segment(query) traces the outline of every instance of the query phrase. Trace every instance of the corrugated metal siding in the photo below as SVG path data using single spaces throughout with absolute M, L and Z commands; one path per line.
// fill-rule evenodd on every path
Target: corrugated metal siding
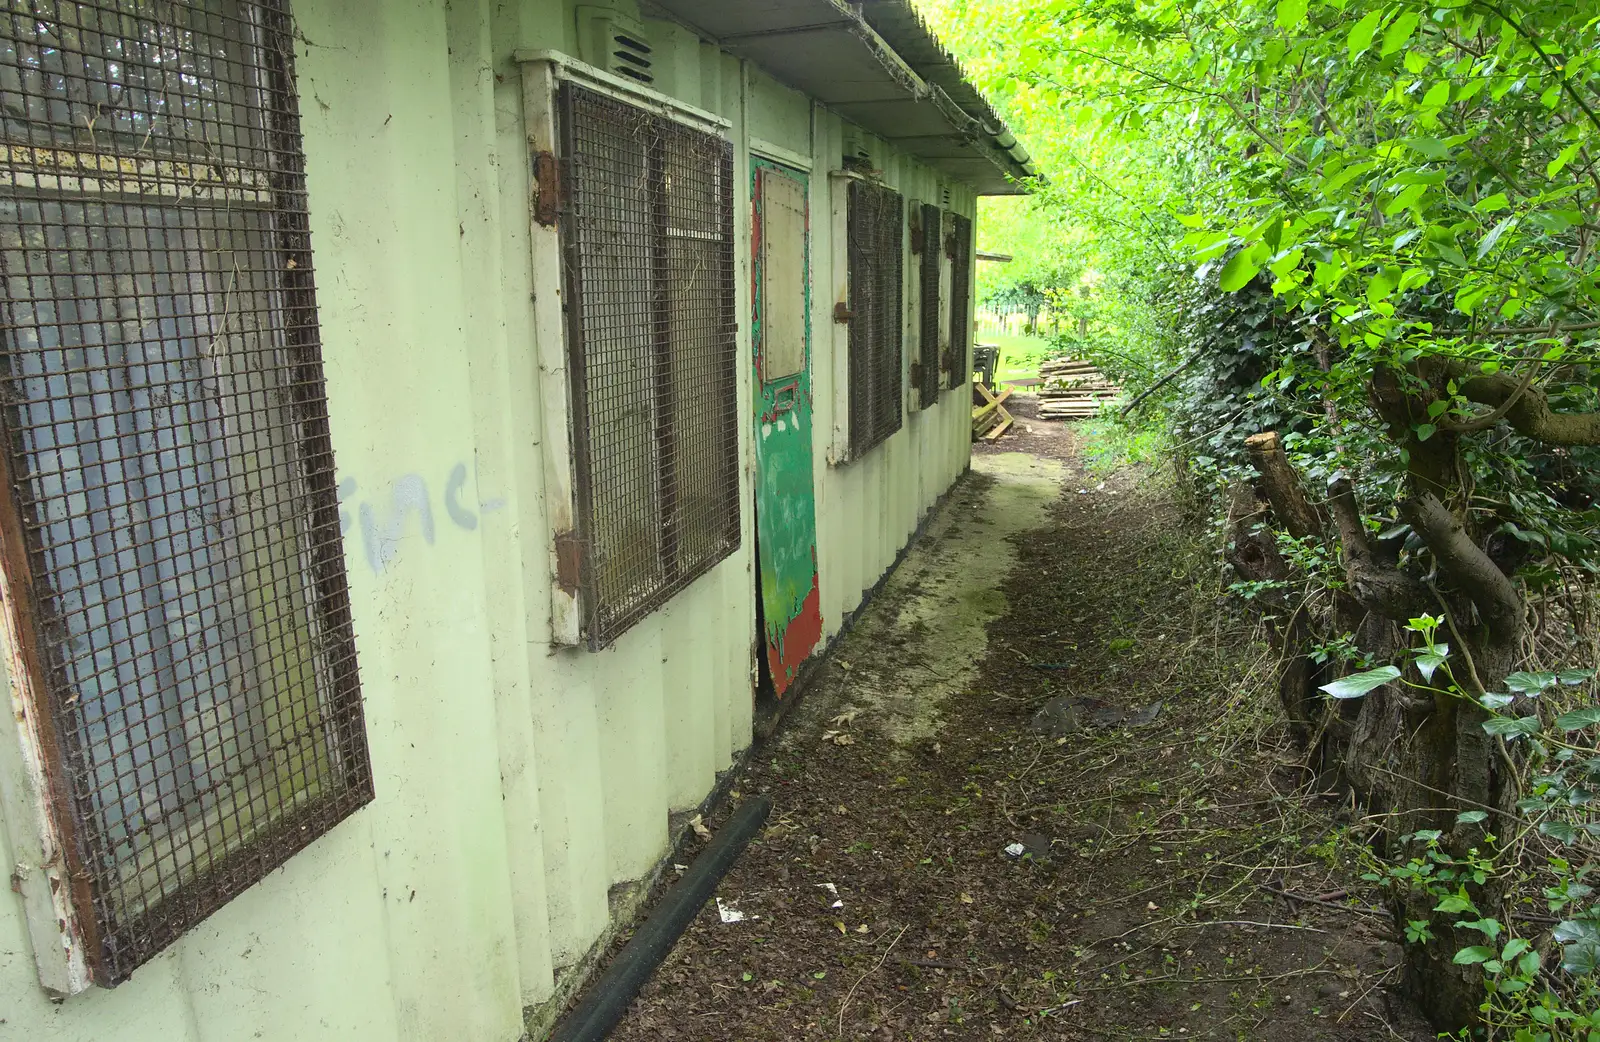
M 28 1039 L 516 1039 L 526 1010 L 552 1001 L 560 980 L 608 935 L 611 887 L 647 876 L 667 851 L 669 814 L 697 805 L 750 741 L 755 630 L 752 517 L 745 509 L 740 550 L 601 653 L 551 647 L 538 387 L 529 286 L 528 167 L 514 50 L 573 49 L 570 6 L 553 0 L 389 2 L 372 11 L 332 0 L 295 0 L 304 37 L 338 47 L 304 47 L 301 59 L 314 240 L 319 270 L 330 273 L 320 293 L 335 442 L 346 487 L 347 547 L 378 800 L 200 926 L 114 991 L 90 991 L 56 1007 L 38 990 L 19 904 L 0 905 L 0 1001 L 9 1029 Z M 931 505 L 968 464 L 967 394 L 952 390 L 860 460 L 831 466 L 829 437 L 843 390 L 835 385 L 833 190 L 845 129 L 840 120 L 679 30 L 652 22 L 664 82 L 678 98 L 734 120 L 740 359 L 749 359 L 749 135 L 812 157 L 817 515 L 824 625 L 831 636 L 883 574 Z M 884 179 L 908 198 L 936 199 L 942 186 L 928 169 L 884 153 Z M 396 488 L 424 489 L 436 521 L 432 540 L 401 510 Z M 742 503 L 750 503 L 751 423 L 741 424 Z M 395 520 L 383 557 L 362 541 Z M 739 367 L 741 415 L 751 398 L 749 364 Z M 971 214 L 973 198 L 960 193 L 953 207 Z

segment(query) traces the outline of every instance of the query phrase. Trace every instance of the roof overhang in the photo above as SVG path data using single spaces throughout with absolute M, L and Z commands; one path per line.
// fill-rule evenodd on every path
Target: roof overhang
M 905 0 L 878 0 L 853 5 L 840 0 L 647 0 L 653 6 L 734 55 L 748 59 L 775 78 L 817 100 L 841 116 L 981 194 L 1018 194 L 1026 190 L 1019 182 L 1035 175 L 1028 155 Z

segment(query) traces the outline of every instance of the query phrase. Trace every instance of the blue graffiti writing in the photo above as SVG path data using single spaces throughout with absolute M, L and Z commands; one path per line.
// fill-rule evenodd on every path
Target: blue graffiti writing
M 427 481 L 418 473 L 408 473 L 391 482 L 386 503 L 383 497 L 355 504 L 355 519 L 346 508 L 357 495 L 359 486 L 354 478 L 344 478 L 337 486 L 341 535 L 349 536 L 353 528 L 358 527 L 365 559 L 374 574 L 381 574 L 397 557 L 414 515 L 416 528 L 426 546 L 434 546 L 437 534 L 432 501 Z M 503 508 L 504 499 L 495 499 L 476 503 L 476 511 L 464 502 L 469 475 L 466 464 L 458 462 L 451 468 L 444 483 L 443 502 L 445 515 L 455 527 L 470 532 L 478 528 L 481 515 Z

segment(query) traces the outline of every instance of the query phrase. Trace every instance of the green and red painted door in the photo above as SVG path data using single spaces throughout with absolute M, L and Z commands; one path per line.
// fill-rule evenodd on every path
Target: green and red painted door
M 765 655 L 775 693 L 781 696 L 794 680 L 799 667 L 820 641 L 822 630 L 818 585 L 812 442 L 811 352 L 808 175 L 755 157 L 752 162 L 753 234 L 753 313 L 757 552 L 759 592 Z

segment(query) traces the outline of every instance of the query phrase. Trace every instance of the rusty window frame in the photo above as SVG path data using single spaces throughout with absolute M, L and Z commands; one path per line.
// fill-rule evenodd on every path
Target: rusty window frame
M 574 529 L 582 640 L 593 650 L 605 648 L 740 546 L 732 144 L 725 138 L 609 92 L 568 80 L 555 88 L 562 203 L 560 217 L 575 503 Z
M 974 252 L 972 219 L 952 212 L 948 215 L 951 227 L 949 251 L 951 259 L 950 335 L 947 368 L 947 388 L 961 387 L 971 381 L 971 364 L 972 280 Z
M 849 449 L 851 458 L 858 458 L 902 428 L 904 407 L 902 298 L 904 239 L 904 202 L 901 194 L 877 182 L 851 178 L 847 192 L 848 376 Z
M 43 981 L 111 986 L 372 798 L 324 386 L 288 0 L 62 0 L 0 15 L 0 73 L 18 104 L 0 118 L 0 278 L 6 286 L 0 353 L 0 482 L 0 565 L 6 590 L 5 637 L 44 852 L 61 863 L 40 866 L 60 914 L 56 951 L 36 950 Z

